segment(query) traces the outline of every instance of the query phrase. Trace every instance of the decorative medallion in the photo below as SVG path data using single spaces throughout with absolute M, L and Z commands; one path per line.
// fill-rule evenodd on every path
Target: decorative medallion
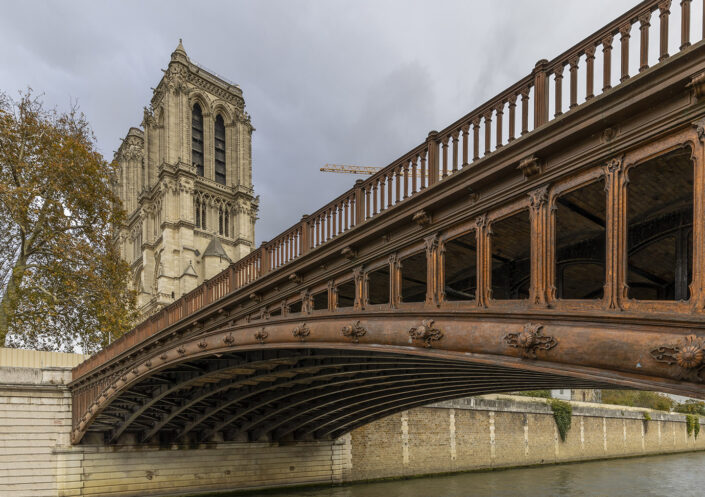
M 656 361 L 665 363 L 669 365 L 675 365 L 682 370 L 678 372 L 679 378 L 702 381 L 701 374 L 705 366 L 705 339 L 694 335 L 689 335 L 683 339 L 682 343 L 660 346 L 650 351 L 651 355 Z
M 342 334 L 346 337 L 352 338 L 352 343 L 359 343 L 359 338 L 366 335 L 367 331 L 360 323 L 359 319 L 358 321 L 348 326 L 344 326 L 342 329 Z
M 160 356 L 160 359 L 164 361 L 166 361 L 168 357 L 166 353 L 162 353 Z
M 532 155 L 520 160 L 517 169 L 521 171 L 524 177 L 527 179 L 541 173 L 543 170 L 543 161 L 536 156 Z
M 437 341 L 443 338 L 443 333 L 437 328 L 433 327 L 434 320 L 427 319 L 422 321 L 421 325 L 410 329 L 409 334 L 412 340 L 423 340 L 426 348 L 431 348 L 431 341 Z
M 419 225 L 420 227 L 425 228 L 430 226 L 432 221 L 430 215 L 423 209 L 416 212 L 412 217 L 412 221 Z
M 151 368 L 152 364 L 151 360 L 147 360 L 149 361 L 146 361 L 145 365 L 147 368 Z
M 177 350 L 177 351 L 180 355 L 184 355 L 186 352 L 185 348 L 182 346 L 180 346 Z
M 349 246 L 345 246 L 341 251 L 341 255 L 347 259 L 350 260 L 354 259 L 356 257 L 357 253 L 354 249 Z
M 198 347 L 201 349 L 206 349 L 208 347 L 208 343 L 204 340 L 203 340 L 198 343 Z
M 306 326 L 306 322 L 293 329 L 292 333 L 295 338 L 298 338 L 303 342 L 310 333 L 310 329 Z
M 224 337 L 223 340 L 224 343 L 229 346 L 234 344 L 235 340 L 231 332 L 230 334 Z
M 558 342 L 554 337 L 543 335 L 541 331 L 544 325 L 536 323 L 527 323 L 522 331 L 518 333 L 509 333 L 504 336 L 504 340 L 508 343 L 510 347 L 519 348 L 523 357 L 535 359 L 537 350 L 549 350 L 556 346 Z
M 254 337 L 260 344 L 264 344 L 268 336 L 268 332 L 263 328 L 262 329 L 256 332 L 255 331 Z

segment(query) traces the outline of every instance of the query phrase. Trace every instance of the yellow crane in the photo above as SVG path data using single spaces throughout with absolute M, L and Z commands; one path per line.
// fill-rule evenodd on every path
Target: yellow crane
M 384 168 L 372 166 L 363 166 L 339 164 L 325 164 L 325 166 L 320 168 L 320 171 L 325 172 L 329 172 L 350 174 L 354 174 L 371 175 L 379 171 Z M 426 172 L 425 176 L 428 177 L 428 172 Z M 420 171 L 418 173 L 420 176 Z
M 324 164 L 326 165 L 319 170 L 325 172 L 346 173 L 349 174 L 359 174 L 370 175 L 375 173 L 382 169 L 381 167 L 367 166 L 348 165 L 338 164 Z

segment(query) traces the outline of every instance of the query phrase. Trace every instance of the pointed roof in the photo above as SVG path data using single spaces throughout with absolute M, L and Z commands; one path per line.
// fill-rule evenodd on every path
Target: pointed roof
M 218 237 L 213 237 L 210 242 L 203 254 L 203 257 L 212 256 L 220 257 L 230 261 L 229 257 L 225 251 Z
M 183 46 L 182 39 L 180 38 L 177 46 L 175 50 L 172 52 L 171 57 L 172 60 L 182 59 L 189 60 L 186 52 Z
M 194 268 L 193 267 L 192 262 L 190 259 L 189 264 L 182 274 L 182 276 L 188 275 L 189 276 L 193 276 L 197 277 L 197 273 L 196 273 Z
M 186 52 L 183 46 L 181 37 L 180 39 L 179 37 L 179 42 L 177 47 L 175 50 L 175 52 L 180 52 L 186 55 Z

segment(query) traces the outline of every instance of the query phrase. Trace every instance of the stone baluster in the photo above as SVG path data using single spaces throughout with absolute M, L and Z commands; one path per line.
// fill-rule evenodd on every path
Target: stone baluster
M 620 45 L 621 59 L 621 73 L 620 82 L 626 81 L 629 77 L 629 41 L 631 28 L 631 24 L 628 22 L 619 28 L 620 38 L 621 47 Z
M 669 57 L 668 46 L 668 38 L 669 32 L 668 27 L 670 11 L 671 0 L 666 0 L 658 4 L 659 11 L 660 29 L 660 50 L 659 61 L 662 61 Z
M 609 35 L 602 39 L 603 61 L 603 86 L 602 90 L 603 92 L 611 88 L 611 55 L 613 39 L 613 35 Z
M 639 16 L 640 28 L 640 63 L 639 72 L 642 72 L 649 68 L 648 61 L 648 55 L 649 33 L 651 14 L 650 10 Z

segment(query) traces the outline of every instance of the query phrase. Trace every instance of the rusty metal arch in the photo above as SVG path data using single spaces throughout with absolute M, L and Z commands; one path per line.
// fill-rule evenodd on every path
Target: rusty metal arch
M 367 356 L 377 353 L 382 361 L 394 359 L 403 363 L 404 359 L 415 358 L 418 367 L 425 360 L 429 368 L 448 368 L 450 364 L 472 364 L 476 367 L 497 367 L 526 372 L 527 378 L 534 378 L 532 385 L 543 384 L 539 378 L 554 375 L 569 379 L 549 383 L 558 386 L 580 381 L 581 385 L 612 384 L 638 388 L 655 388 L 654 383 L 648 378 L 606 370 L 564 365 L 546 360 L 552 351 L 537 360 L 525 360 L 514 348 L 504 347 L 504 355 L 488 355 L 472 348 L 462 352 L 444 347 L 445 340 L 458 338 L 460 331 L 448 332 L 440 343 L 418 341 L 410 338 L 403 323 L 409 319 L 397 318 L 400 324 L 392 335 L 386 334 L 387 343 L 380 343 L 372 337 L 375 324 L 372 318 L 362 322 L 370 329 L 370 333 L 359 340 L 367 343 L 333 343 L 330 336 L 340 334 L 340 316 L 319 315 L 307 320 L 312 328 L 325 340 L 319 343 L 314 334 L 309 335 L 306 342 L 291 339 L 291 324 L 270 325 L 271 335 L 261 344 L 255 336 L 262 327 L 232 327 L 197 336 L 148 355 L 120 375 L 104 390 L 74 433 L 74 440 L 79 441 L 92 422 L 110 407 L 110 403 L 149 376 L 162 374 L 171 367 L 176 368 L 194 364 L 199 360 L 225 354 L 236 354 L 239 362 L 201 373 L 193 373 L 181 384 L 168 384 L 153 398 L 146 401 L 133 412 L 121 417 L 123 426 L 113 426 L 108 439 L 113 442 L 153 405 L 161 399 L 227 369 L 246 367 L 252 362 L 241 358 L 251 353 L 281 350 L 297 351 L 298 356 L 267 361 L 286 360 L 322 359 L 321 355 L 306 355 L 314 351 L 318 354 L 355 354 Z M 219 393 L 232 389 L 240 380 L 219 383 L 217 388 L 196 390 L 186 400 L 185 404 L 159 418 L 151 420 L 152 426 L 144 440 L 149 441 L 176 416 L 207 398 L 217 398 L 216 404 L 210 412 L 204 408 L 199 416 L 176 428 L 177 438 L 182 439 L 193 429 L 211 435 L 219 430 L 202 425 L 211 415 L 222 411 L 242 397 L 241 391 L 232 397 L 218 398 Z M 247 394 L 255 403 L 229 420 L 219 420 L 215 426 L 224 429 L 238 419 L 245 419 L 248 429 L 258 437 L 273 433 L 278 437 L 301 432 L 300 428 L 281 430 L 282 422 L 276 416 L 286 411 L 287 407 L 282 404 L 265 414 L 263 419 L 273 419 L 277 423 L 271 430 L 252 419 L 243 417 L 274 401 L 262 393 L 270 389 L 253 390 Z M 304 390 L 295 389 L 276 396 L 273 400 L 293 398 Z M 499 384 L 491 388 L 467 390 L 477 393 L 485 393 L 503 390 Z M 333 368 L 337 366 L 318 364 L 317 369 Z M 495 340 L 502 342 L 503 336 L 497 333 Z M 309 370 L 314 366 L 304 365 L 300 369 Z M 517 383 L 511 390 L 521 389 Z M 320 433 L 320 428 L 314 428 L 314 432 Z M 298 418 L 306 413 L 297 413 Z M 330 395 L 322 392 L 321 397 Z M 310 381 L 316 381 L 313 374 Z
M 315 376 L 299 378 L 286 382 L 270 384 L 260 388 L 247 389 L 243 392 L 239 391 L 218 398 L 218 404 L 200 415 L 177 433 L 175 439 L 180 439 L 193 429 L 232 404 L 246 400 L 251 397 L 255 397 L 267 391 L 284 388 L 302 383 L 309 383 L 314 380 L 319 381 L 329 378 L 343 377 L 361 373 L 378 373 L 386 371 L 397 371 L 393 364 L 399 365 L 400 361 L 385 361 L 383 356 L 370 362 L 350 363 L 345 364 L 341 363 L 317 366 L 318 369 L 340 369 L 345 366 L 376 365 L 387 363 L 391 367 L 384 369 L 368 369 L 361 371 L 343 371 Z M 193 397 L 186 400 L 184 404 L 179 406 L 155 424 L 151 430 L 143 436 L 143 441 L 149 441 L 162 428 L 168 424 L 182 412 L 191 409 L 197 404 L 208 398 L 230 389 L 238 383 L 245 384 L 252 381 L 251 377 L 243 380 L 221 386 L 212 391 L 204 392 L 198 391 Z M 312 366 L 305 366 L 299 369 L 312 369 Z M 439 369 L 440 365 L 434 365 L 433 369 Z M 290 373 L 292 370 L 285 370 L 284 373 Z
M 404 399 L 413 398 L 413 392 L 420 392 L 423 396 L 436 391 L 446 392 L 453 391 L 461 391 L 462 395 L 456 395 L 454 398 L 470 395 L 477 395 L 522 390 L 529 388 L 546 388 L 575 387 L 596 388 L 604 386 L 598 383 L 583 381 L 572 381 L 562 377 L 542 378 L 538 376 L 529 376 L 523 380 L 503 383 L 501 387 L 489 382 L 479 385 L 475 383 L 462 385 L 448 382 L 443 384 L 433 384 L 410 388 L 406 391 L 390 393 L 394 388 L 376 392 L 372 395 L 362 399 L 357 400 L 360 395 L 353 396 L 333 402 L 329 409 L 286 430 L 278 431 L 278 436 L 284 436 L 292 432 L 297 432 L 305 436 L 318 431 L 323 427 L 333 423 L 338 423 L 343 419 L 357 415 L 357 406 L 366 406 L 373 411 L 377 412 L 379 406 L 397 402 Z M 333 419 L 323 419 L 333 416 Z
M 250 413 L 275 400 L 279 400 L 311 390 L 315 390 L 333 387 L 343 385 L 349 383 L 361 383 L 367 381 L 379 380 L 379 377 L 369 377 L 361 378 L 357 376 L 353 378 L 347 378 L 329 382 L 323 385 L 308 386 L 304 388 L 292 390 L 285 393 L 262 399 L 256 399 L 257 404 L 250 405 L 242 411 L 230 414 L 228 420 L 217 422 L 214 428 L 209 428 L 201 438 L 203 440 L 207 440 L 209 436 L 221 430 L 234 422 L 241 417 L 245 416 Z M 363 373 L 382 373 L 386 371 L 395 374 L 383 376 L 383 380 L 389 378 L 436 374 L 440 371 L 449 368 L 443 368 L 443 364 L 438 364 L 433 367 L 429 366 L 429 372 L 420 373 L 417 367 L 414 373 L 400 373 L 400 368 L 390 368 L 383 370 L 367 370 Z M 180 439 L 189 432 L 196 429 L 198 425 L 202 424 L 212 415 L 208 414 L 204 414 L 176 435 L 176 440 Z M 223 406 L 218 406 L 220 410 L 224 409 L 234 403 L 234 399 L 226 399 Z M 338 373 L 336 376 L 340 376 L 345 377 L 354 375 L 355 372 Z M 324 380 L 326 378 L 321 378 L 320 381 Z M 315 379 L 319 382 L 319 377 Z
M 307 415 L 310 411 L 324 408 L 331 404 L 341 402 L 345 398 L 339 398 L 341 394 L 357 390 L 363 390 L 363 392 L 356 392 L 353 396 L 368 395 L 366 390 L 373 389 L 378 392 L 380 388 L 395 389 L 410 388 L 405 384 L 412 381 L 417 383 L 411 387 L 423 384 L 436 384 L 443 381 L 447 383 L 451 382 L 462 381 L 466 384 L 473 381 L 473 377 L 482 369 L 478 367 L 461 372 L 454 373 L 461 379 L 451 376 L 451 372 L 444 372 L 445 376 L 437 376 L 429 378 L 423 376 L 437 374 L 432 372 L 420 373 L 406 373 L 402 376 L 412 376 L 412 379 L 388 381 L 400 375 L 393 375 L 380 378 L 370 378 L 368 383 L 342 389 L 338 388 L 332 391 L 325 390 L 319 387 L 314 387 L 325 391 L 313 396 L 306 396 L 307 388 L 302 391 L 291 391 L 281 395 L 278 400 L 283 400 L 290 397 L 283 406 L 276 406 L 261 415 L 257 415 L 250 419 L 246 419 L 247 423 L 238 427 L 239 431 L 248 432 L 254 429 L 257 425 L 267 424 L 267 431 L 272 431 L 282 424 L 298 417 Z M 218 431 L 223 430 L 251 412 L 271 403 L 274 399 L 266 398 L 257 400 L 258 404 L 250 406 L 244 411 L 236 413 L 212 427 L 202 436 L 201 440 L 207 440 L 209 436 Z M 292 419 L 285 416 L 273 423 L 267 422 L 271 417 L 281 415 L 290 409 L 296 409 Z M 321 404 L 313 402 L 328 397 L 337 397 L 333 402 Z M 439 364 L 435 369 L 442 371 L 449 369 L 461 369 Z M 517 375 L 522 375 L 522 372 L 516 371 Z M 260 439 L 255 434 L 254 439 Z M 303 409 L 297 409 L 301 405 Z

